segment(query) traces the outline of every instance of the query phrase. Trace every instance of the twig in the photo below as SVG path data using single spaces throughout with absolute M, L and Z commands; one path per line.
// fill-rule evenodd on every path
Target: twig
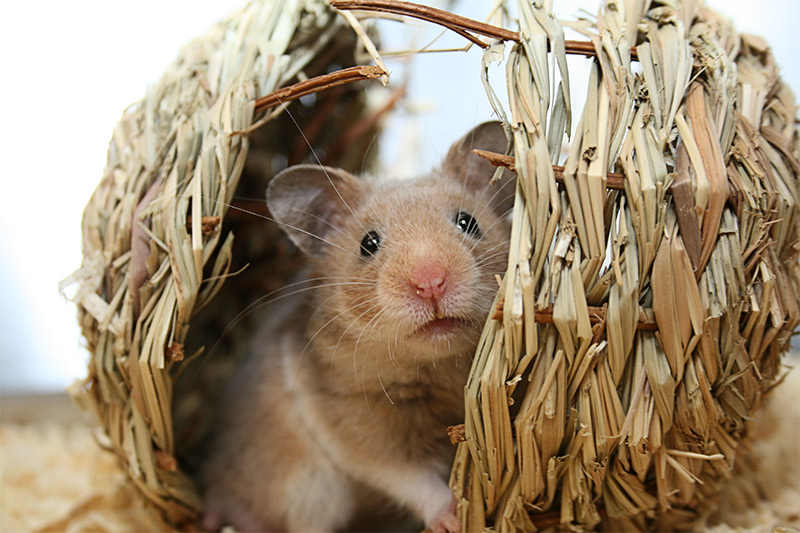
M 652 309 L 639 308 L 639 315 L 637 325 L 637 330 L 657 330 L 658 328 Z M 534 317 L 534 322 L 542 324 L 554 324 L 553 313 L 553 305 L 548 306 L 535 312 Z M 589 319 L 592 324 L 604 323 L 606 319 L 606 307 L 588 306 Z M 496 310 L 492 317 L 495 320 L 502 320 L 503 316 L 503 302 L 497 305 Z
M 400 0 L 328 0 L 331 6 L 340 10 L 355 10 L 388 13 L 416 18 L 442 26 L 456 33 L 483 48 L 488 48 L 488 44 L 475 37 L 472 33 L 504 41 L 520 42 L 520 34 L 516 32 L 461 16 L 442 10 L 431 7 Z M 596 56 L 597 52 L 593 43 L 588 41 L 578 41 L 566 40 L 565 45 L 566 54 Z M 637 59 L 636 49 L 631 47 L 631 59 Z
M 496 167 L 501 166 L 516 174 L 515 158 L 507 155 L 478 149 L 474 149 L 473 153 L 485 159 L 491 164 Z M 624 174 L 611 172 L 606 175 L 607 179 L 606 188 L 618 190 L 624 190 L 626 178 Z M 557 181 L 563 181 L 563 173 L 565 169 L 563 166 L 553 165 L 554 174 Z M 680 184 L 676 181 L 666 191 L 671 194 L 681 194 L 680 189 L 675 186 Z M 729 199 L 735 195 L 731 192 L 729 192 Z
M 478 149 L 474 149 L 473 153 L 485 159 L 495 167 L 502 166 L 512 172 L 516 172 L 515 161 L 514 157 L 502 154 Z M 618 173 L 607 173 L 607 187 L 609 189 L 624 190 L 625 186 L 625 175 Z M 552 166 L 555 175 L 555 179 L 559 181 L 563 181 L 564 166 L 554 165 Z
M 376 79 L 387 74 L 384 70 L 376 66 L 354 66 L 311 78 L 277 90 L 256 100 L 254 110 L 258 113 L 286 102 L 291 101 L 310 94 L 341 85 L 363 80 Z
M 476 39 L 468 37 L 465 32 L 472 32 L 491 38 L 519 42 L 520 38 L 518 33 L 447 12 L 442 10 L 409 2 L 397 0 L 328 0 L 331 6 L 340 10 L 357 10 L 381 12 L 407 16 L 437 24 L 457 32 L 485 49 L 488 45 Z

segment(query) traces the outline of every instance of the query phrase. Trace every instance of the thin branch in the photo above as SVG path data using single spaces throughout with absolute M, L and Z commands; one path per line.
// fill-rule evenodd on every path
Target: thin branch
M 485 159 L 495 167 L 502 166 L 512 172 L 516 172 L 515 158 L 511 156 L 483 150 L 476 149 L 472 152 Z M 624 190 L 625 186 L 625 175 L 618 173 L 608 173 L 606 186 L 610 189 Z M 563 181 L 564 166 L 554 165 L 552 166 L 555 175 L 555 179 L 559 181 Z
M 516 174 L 515 157 L 507 155 L 478 149 L 474 149 L 473 153 L 485 159 L 491 164 L 496 167 L 501 166 Z M 606 174 L 606 189 L 625 190 L 626 174 L 610 172 Z M 552 166 L 556 181 L 563 181 L 564 166 L 554 165 Z M 667 193 L 681 195 L 680 182 L 675 182 L 667 189 Z M 729 198 L 733 196 L 733 193 L 729 192 Z M 681 210 L 677 212 L 681 217 Z
M 459 33 L 463 35 L 461 31 L 474 33 L 495 39 L 519 42 L 520 38 L 518 33 L 447 12 L 442 10 L 409 2 L 397 0 L 329 0 L 329 4 L 333 7 L 340 10 L 356 10 L 389 13 L 411 17 L 437 24 L 452 30 L 460 29 Z M 487 47 L 486 43 L 480 43 L 483 48 Z
M 415 18 L 440 25 L 456 33 L 483 48 L 490 46 L 476 37 L 473 33 L 482 36 L 504 41 L 520 42 L 520 34 L 516 32 L 454 14 L 444 10 L 400 0 L 327 0 L 332 7 L 341 10 L 356 10 L 368 12 L 387 13 Z M 566 40 L 565 45 L 566 53 L 575 55 L 596 56 L 597 52 L 592 42 Z M 637 59 L 636 50 L 634 46 L 631 50 L 631 59 Z
M 657 330 L 658 328 L 652 309 L 640 308 L 637 324 L 637 330 Z M 548 324 L 554 324 L 553 313 L 553 305 L 548 306 L 535 312 L 534 319 L 535 323 Z M 592 324 L 604 323 L 606 319 L 606 307 L 588 306 L 589 319 Z M 492 318 L 496 320 L 502 320 L 504 303 L 502 300 L 498 304 Z
M 341 85 L 363 80 L 376 79 L 388 74 L 378 66 L 355 66 L 311 78 L 277 90 L 256 100 L 255 105 L 256 113 L 264 111 L 280 104 L 297 99 L 303 96 Z

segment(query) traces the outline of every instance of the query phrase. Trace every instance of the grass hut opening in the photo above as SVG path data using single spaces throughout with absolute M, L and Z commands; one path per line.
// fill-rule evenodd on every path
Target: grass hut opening
M 315 154 L 324 163 L 359 172 L 370 155 L 369 142 L 390 105 L 369 105 L 370 82 L 387 76 L 367 20 L 375 16 L 416 18 L 439 24 L 484 49 L 482 65 L 501 64 L 508 97 L 486 93 L 509 134 L 514 154 L 488 153 L 483 156 L 517 174 L 507 270 L 486 321 L 465 389 L 465 412 L 450 480 L 463 530 L 615 529 L 636 530 L 689 528 L 705 511 L 731 470 L 752 413 L 784 375 L 780 359 L 798 322 L 798 177 L 800 173 L 796 103 L 762 39 L 738 35 L 730 22 L 697 1 L 607 0 L 595 17 L 568 24 L 586 39 L 569 42 L 550 2 L 506 2 L 487 24 L 415 4 L 390 0 L 262 1 L 253 2 L 189 45 L 144 99 L 127 109 L 112 135 L 105 174 L 83 214 L 84 261 L 76 276 L 80 323 L 92 355 L 87 378 L 73 389 L 79 404 L 96 415 L 133 484 L 175 527 L 188 527 L 203 512 L 193 473 L 220 380 L 229 373 L 253 328 L 239 315 L 259 298 L 281 288 L 300 261 L 276 226 L 264 221 L 263 195 L 270 176 Z M 570 87 L 567 54 L 585 55 L 590 69 L 587 87 Z M 583 110 L 575 110 L 571 96 L 578 90 L 586 94 Z

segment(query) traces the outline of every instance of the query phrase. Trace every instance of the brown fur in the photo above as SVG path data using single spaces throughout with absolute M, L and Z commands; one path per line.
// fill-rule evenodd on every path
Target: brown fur
M 500 185 L 488 186 L 493 170 L 470 153 L 471 147 L 503 151 L 506 140 L 498 123 L 479 125 L 451 149 L 441 171 L 413 181 L 369 184 L 338 170 L 307 166 L 291 168 L 273 179 L 268 196 L 270 209 L 295 243 L 312 259 L 314 288 L 292 303 L 272 311 L 253 352 L 232 380 L 204 471 L 207 527 L 231 523 L 241 530 L 333 531 L 349 528 L 363 512 L 373 511 L 387 499 L 410 511 L 436 532 L 459 530 L 451 495 L 445 480 L 454 451 L 446 436 L 446 427 L 463 421 L 463 389 L 480 331 L 496 289 L 494 275 L 504 272 L 507 250 L 508 224 L 502 213 L 509 209 L 514 185 L 507 175 Z M 416 279 L 440 268 L 446 272 L 447 290 L 436 300 L 420 297 Z M 472 214 L 481 229 L 478 237 L 458 229 L 453 218 L 461 211 Z M 363 256 L 360 244 L 367 231 L 377 231 L 381 245 L 373 256 Z M 429 328 L 432 323 L 445 324 L 441 331 Z

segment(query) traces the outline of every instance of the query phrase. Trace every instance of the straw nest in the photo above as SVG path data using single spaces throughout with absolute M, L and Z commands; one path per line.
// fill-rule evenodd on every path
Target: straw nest
M 379 54 L 360 20 L 385 11 L 442 24 L 485 49 L 483 61 L 505 64 L 509 108 L 488 92 L 498 114 L 510 127 L 515 157 L 485 154 L 519 175 L 508 268 L 483 332 L 465 395 L 467 410 L 451 478 L 465 530 L 531 530 L 556 527 L 641 529 L 682 527 L 694 520 L 730 472 L 751 413 L 783 375 L 780 358 L 798 321 L 798 155 L 794 100 L 762 40 L 737 35 L 730 24 L 697 1 L 608 0 L 595 19 L 570 25 L 587 36 L 585 42 L 568 42 L 547 1 L 514 5 L 514 21 L 501 9 L 487 25 L 436 10 L 389 0 L 331 0 L 340 12 L 321 0 L 254 2 L 188 46 L 144 99 L 126 110 L 111 139 L 106 171 L 84 214 L 84 262 L 74 277 L 80 322 L 92 355 L 87 378 L 72 391 L 81 404 L 96 414 L 134 485 L 175 525 L 190 523 L 202 508 L 190 475 L 194 446 L 201 440 L 216 381 L 231 364 L 246 326 L 227 336 L 222 331 L 252 300 L 278 286 L 294 263 L 275 227 L 254 216 L 241 217 L 241 197 L 261 198 L 270 174 L 305 157 L 302 131 L 329 163 L 358 171 L 380 112 L 366 106 L 368 85 L 349 82 L 386 75 Z M 591 73 L 583 113 L 572 113 L 566 53 L 590 55 Z M 556 167 L 574 116 L 580 118 L 562 167 Z M 350 67 L 363 45 L 376 66 Z M 287 101 L 315 92 L 312 101 L 296 102 L 283 114 Z

